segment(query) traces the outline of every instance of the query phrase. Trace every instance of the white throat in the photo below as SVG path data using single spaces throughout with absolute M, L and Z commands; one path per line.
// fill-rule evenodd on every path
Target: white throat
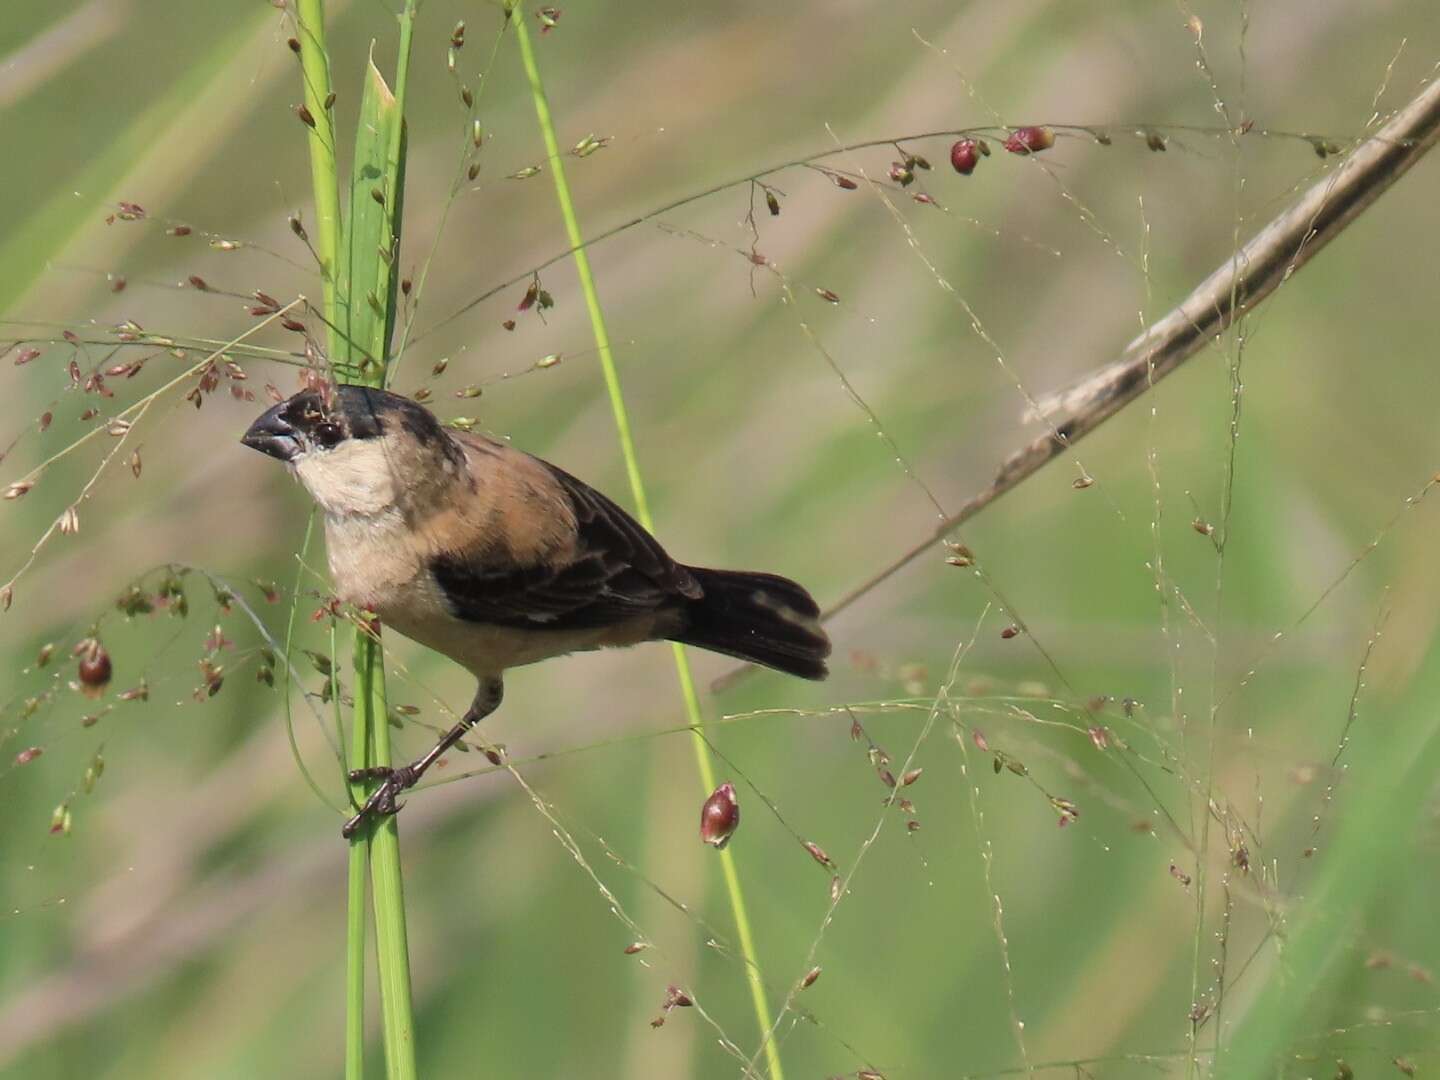
M 393 470 L 386 458 L 384 439 L 348 440 L 331 450 L 317 450 L 307 453 L 294 464 L 295 473 L 328 517 L 373 517 L 397 509 L 398 491 Z

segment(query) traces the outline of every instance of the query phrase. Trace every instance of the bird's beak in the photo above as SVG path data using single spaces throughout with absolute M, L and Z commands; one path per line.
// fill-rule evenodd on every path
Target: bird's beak
M 241 439 L 242 444 L 285 462 L 292 462 L 301 453 L 301 445 L 295 429 L 281 416 L 284 403 L 273 407 L 260 416 L 250 427 Z

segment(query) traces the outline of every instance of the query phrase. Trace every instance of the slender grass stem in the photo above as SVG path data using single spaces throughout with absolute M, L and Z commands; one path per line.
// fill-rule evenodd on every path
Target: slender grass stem
M 367 839 L 357 837 L 349 843 L 347 875 L 346 1019 L 346 1080 L 364 1080 L 364 1044 L 366 913 L 366 894 L 370 845 Z M 349 756 L 351 761 L 362 762 L 368 758 L 367 734 L 359 724 L 352 726 L 352 746 Z M 349 789 L 351 803 L 361 805 L 366 797 L 364 784 L 351 782 Z M 336 627 L 332 622 L 331 633 L 332 658 L 336 648 Z M 339 694 L 334 694 L 337 728 L 340 724 Z
M 628 415 L 611 344 L 565 172 L 565 168 L 522 2 L 516 2 L 509 9 L 552 174 L 557 201 L 573 254 L 609 398 L 632 495 L 640 522 L 653 532 L 653 524 Z M 719 851 L 724 881 L 735 922 L 751 997 L 764 1046 L 769 1075 L 775 1080 L 785 1080 L 776 1042 L 769 1038 L 771 1010 L 757 960 L 757 952 L 742 889 L 731 850 Z M 676 668 L 692 734 L 692 743 L 702 788 L 706 795 L 717 785 L 714 765 L 704 733 L 702 713 L 684 647 L 673 645 Z
M 342 810 L 322 789 L 303 759 L 296 734 L 291 700 L 293 691 L 294 673 L 291 658 L 293 654 L 301 588 L 305 570 L 304 561 L 313 538 L 316 514 L 312 511 L 308 518 L 305 533 L 302 541 L 287 620 L 284 645 L 283 670 L 284 719 L 287 741 L 293 758 L 307 784 L 320 801 L 338 813 Z M 332 628 L 332 662 L 333 658 L 333 632 Z

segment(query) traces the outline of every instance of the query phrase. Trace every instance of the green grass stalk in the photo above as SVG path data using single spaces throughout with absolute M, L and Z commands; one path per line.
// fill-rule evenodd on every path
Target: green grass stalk
M 384 384 L 384 363 L 395 314 L 393 256 L 400 225 L 400 188 L 403 181 L 403 109 L 415 15 L 415 0 L 409 0 L 399 18 L 400 38 L 394 94 L 372 68 L 366 75 L 351 197 L 365 184 L 361 197 L 373 204 L 364 168 L 378 169 L 383 205 L 367 206 L 365 214 L 353 212 L 342 244 L 334 127 L 326 102 L 331 89 L 322 0 L 300 0 L 297 9 L 306 105 L 315 121 L 309 141 L 317 221 L 313 238 L 321 263 L 331 362 L 347 360 L 348 371 L 361 371 L 372 385 Z M 373 901 L 386 1068 L 390 1080 L 414 1080 L 417 1076 L 412 996 L 397 821 L 391 816 L 351 840 L 347 887 L 346 1080 L 358 1080 L 363 1074 L 365 907 L 364 885 L 368 868 Z M 351 767 L 392 764 L 382 648 L 377 636 L 357 628 L 353 649 L 355 678 L 350 763 Z M 365 785 L 352 785 L 351 800 L 360 804 L 368 796 Z M 343 247 L 348 257 L 343 268 L 337 259 Z M 382 245 L 392 253 L 389 261 L 379 253 Z M 371 285 L 364 296 L 348 295 Z
M 552 175 L 558 204 L 573 254 L 610 402 L 637 517 L 649 531 L 654 528 L 614 355 L 566 176 L 565 169 L 523 5 L 517 0 L 509 9 Z M 785 1080 L 776 1042 L 768 1037 L 772 1017 L 767 992 L 760 974 L 754 937 L 732 851 L 726 848 L 717 853 L 734 919 L 752 1002 L 764 1044 L 768 1074 L 775 1080 Z M 703 718 L 684 646 L 673 645 L 674 659 L 690 727 L 692 745 L 703 792 L 707 796 L 716 785 L 715 767 L 703 729 Z

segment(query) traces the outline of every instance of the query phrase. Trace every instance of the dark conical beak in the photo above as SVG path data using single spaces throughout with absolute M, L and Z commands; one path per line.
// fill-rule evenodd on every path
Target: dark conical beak
M 284 403 L 273 407 L 260 416 L 250 427 L 241 439 L 241 444 L 286 462 L 292 461 L 301 453 L 301 445 L 295 429 L 280 415 L 284 407 Z

